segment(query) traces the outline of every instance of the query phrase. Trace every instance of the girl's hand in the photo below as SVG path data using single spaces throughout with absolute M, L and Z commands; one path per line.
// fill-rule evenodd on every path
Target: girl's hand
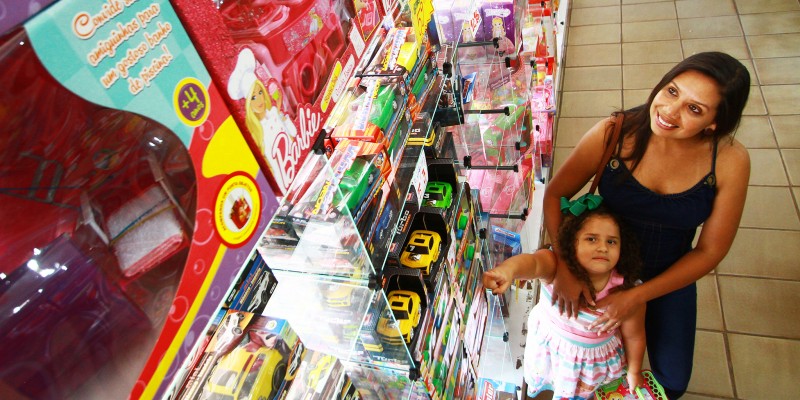
M 611 294 L 596 303 L 597 308 L 606 308 L 604 313 L 587 327 L 591 330 L 596 330 L 600 333 L 609 331 L 618 327 L 636 311 L 640 305 L 635 296 L 633 288 L 627 290 L 619 291 Z
M 483 273 L 482 278 L 482 282 L 484 287 L 492 291 L 493 294 L 502 294 L 507 290 L 513 281 L 513 275 L 509 269 L 498 267 Z
M 635 393 L 636 387 L 642 387 L 644 383 L 643 377 L 641 372 L 628 371 L 627 376 L 627 381 L 630 393 Z
M 587 304 L 594 305 L 590 290 L 586 284 L 575 277 L 569 270 L 565 264 L 559 259 L 553 284 L 553 289 L 552 304 L 558 304 L 558 308 L 561 314 L 565 314 L 569 318 L 578 316 L 579 310 L 583 304 Z

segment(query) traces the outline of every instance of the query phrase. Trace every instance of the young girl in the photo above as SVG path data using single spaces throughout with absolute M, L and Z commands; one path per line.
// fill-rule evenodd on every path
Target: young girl
M 532 254 L 522 254 L 507 259 L 497 267 L 483 274 L 483 285 L 495 294 L 504 293 L 515 279 L 539 279 L 543 281 L 540 301 L 531 311 L 528 322 L 524 375 L 528 388 L 528 396 L 533 397 L 547 390 L 552 390 L 556 399 L 589 399 L 599 385 L 620 377 L 627 362 L 628 369 L 627 380 L 632 389 L 642 384 L 641 367 L 645 348 L 644 305 L 637 310 L 634 316 L 608 332 L 599 332 L 587 328 L 605 310 L 583 308 L 576 319 L 565 317 L 551 302 L 552 282 L 556 272 L 557 260 L 555 252 L 549 249 L 542 249 Z M 615 289 L 632 287 L 641 264 L 635 242 L 613 214 L 601 204 L 600 196 L 588 194 L 572 202 L 562 198 L 562 210 L 567 214 L 558 232 L 557 249 L 571 271 L 588 285 L 594 297 L 599 300 Z

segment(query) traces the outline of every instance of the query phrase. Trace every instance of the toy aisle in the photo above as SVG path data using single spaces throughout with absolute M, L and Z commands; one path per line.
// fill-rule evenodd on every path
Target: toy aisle
M 497 0 L 28 0 L 1 16 L 0 74 L 6 86 L 0 95 L 0 117 L 7 133 L 0 138 L 2 211 L 5 227 L 0 242 L 5 261 L 0 272 L 0 329 L 4 338 L 0 368 L 2 398 L 315 399 L 520 399 L 524 320 L 537 293 L 524 285 L 500 297 L 487 292 L 480 283 L 481 273 L 513 255 L 539 247 L 542 228 L 541 194 L 549 176 L 567 1 Z

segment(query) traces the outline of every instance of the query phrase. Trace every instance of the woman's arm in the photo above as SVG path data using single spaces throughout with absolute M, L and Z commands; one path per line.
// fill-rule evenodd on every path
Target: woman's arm
M 594 125 L 582 138 L 561 166 L 547 185 L 543 201 L 544 221 L 547 232 L 551 240 L 555 244 L 559 227 L 563 218 L 560 209 L 560 197 L 571 199 L 584 187 L 594 175 L 601 160 L 605 147 L 607 128 L 613 119 L 607 117 Z M 592 304 L 591 292 L 587 286 L 572 275 L 561 260 L 559 260 L 554 285 L 553 302 L 558 303 L 559 309 L 569 317 L 578 315 L 578 311 L 581 307 L 580 296 L 584 298 L 587 303 Z
M 612 294 L 598 303 L 598 307 L 605 306 L 608 311 L 594 322 L 594 326 L 601 326 L 600 331 L 605 331 L 618 321 L 626 319 L 631 313 L 633 307 L 684 287 L 698 280 L 717 267 L 729 250 L 737 232 L 743 211 L 749 179 L 750 169 L 749 155 L 743 145 L 734 141 L 732 145 L 721 147 L 718 155 L 716 172 L 717 182 L 717 192 L 711 214 L 704 223 L 696 247 L 681 258 L 664 272 L 641 285 L 629 290 Z
M 554 277 L 556 265 L 556 255 L 550 250 L 542 249 L 530 254 L 520 254 L 509 258 L 504 261 L 498 266 L 488 271 L 483 273 L 482 280 L 484 287 L 491 290 L 493 294 L 499 294 L 504 293 L 515 279 L 542 279 L 549 282 Z
M 645 316 L 645 305 L 640 305 L 635 310 L 633 315 L 622 323 L 620 330 L 622 337 L 628 368 L 627 380 L 632 392 L 638 386 L 643 385 L 643 377 L 641 373 L 642 366 L 646 344 L 645 328 L 644 324 Z

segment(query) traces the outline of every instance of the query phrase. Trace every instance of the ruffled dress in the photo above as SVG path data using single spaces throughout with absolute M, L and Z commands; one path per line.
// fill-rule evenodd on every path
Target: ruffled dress
M 528 332 L 525 350 L 524 377 L 528 387 L 528 396 L 533 397 L 545 390 L 554 390 L 554 399 L 570 399 L 579 400 L 592 398 L 594 390 L 601 384 L 623 376 L 626 363 L 620 334 L 617 329 L 598 336 L 596 332 L 587 329 L 588 325 L 603 313 L 604 309 L 591 310 L 587 308 L 581 310 L 577 319 L 569 319 L 560 315 L 557 306 L 551 305 L 552 285 L 543 283 L 539 303 L 531 310 L 528 321 Z M 597 300 L 607 296 L 611 289 L 622 284 L 624 278 L 612 270 L 612 274 L 605 288 L 595 295 Z

